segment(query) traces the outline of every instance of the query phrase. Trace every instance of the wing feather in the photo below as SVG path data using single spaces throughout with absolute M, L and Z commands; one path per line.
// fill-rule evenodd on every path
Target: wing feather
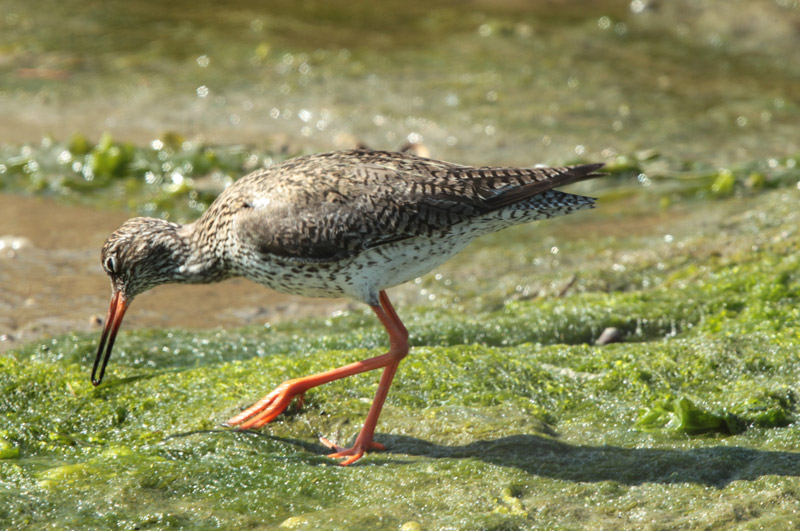
M 241 207 L 235 214 L 235 230 L 240 238 L 255 246 L 258 253 L 308 261 L 326 261 L 339 260 L 378 246 L 422 235 L 431 235 L 484 214 L 522 202 L 553 188 L 596 177 L 601 164 L 554 168 L 516 168 L 468 167 L 399 153 L 357 150 L 349 152 L 337 152 L 295 159 L 243 179 L 250 181 L 246 190 L 254 196 L 242 202 Z

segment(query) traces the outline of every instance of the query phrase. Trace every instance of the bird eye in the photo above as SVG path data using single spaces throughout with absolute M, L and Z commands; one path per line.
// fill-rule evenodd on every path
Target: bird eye
M 104 265 L 105 267 L 106 272 L 110 274 L 115 274 L 116 272 L 116 262 L 113 256 L 109 256 L 106 260 Z

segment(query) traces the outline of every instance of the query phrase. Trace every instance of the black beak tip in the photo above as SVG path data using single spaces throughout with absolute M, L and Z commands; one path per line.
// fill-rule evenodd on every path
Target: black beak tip
M 101 380 L 92 378 L 92 380 L 91 381 L 93 386 L 96 387 L 101 384 Z

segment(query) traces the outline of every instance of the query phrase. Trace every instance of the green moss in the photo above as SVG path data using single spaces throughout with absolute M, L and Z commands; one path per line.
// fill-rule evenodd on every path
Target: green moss
M 106 132 L 95 145 L 82 134 L 75 134 L 68 143 L 60 143 L 46 137 L 40 145 L 0 146 L 0 191 L 51 196 L 86 204 L 121 207 L 143 215 L 189 221 L 199 216 L 226 186 L 244 174 L 292 155 L 275 150 L 245 149 L 239 146 L 208 146 L 187 141 L 176 132 L 167 132 L 146 148 L 116 141 Z M 666 208 L 676 200 L 704 200 L 710 197 L 751 196 L 774 188 L 796 183 L 795 159 L 754 161 L 715 171 L 702 165 L 686 170 L 684 161 L 672 160 L 647 150 L 631 156 L 620 156 L 608 163 L 604 170 L 611 174 L 608 178 L 594 183 L 593 193 L 605 202 L 636 198 Z M 646 176 L 650 166 L 682 173 L 680 177 Z
M 726 434 L 734 434 L 742 432 L 745 428 L 742 420 L 731 414 L 721 414 L 705 411 L 697 406 L 686 397 L 682 397 L 662 402 L 644 413 L 641 418 L 637 421 L 636 426 L 643 429 L 664 428 L 670 428 L 686 434 L 697 434 L 716 431 Z
M 557 287 L 525 298 L 515 286 L 529 283 L 531 244 L 541 229 L 533 227 L 490 238 L 466 251 L 472 263 L 490 278 L 473 279 L 469 265 L 445 266 L 439 276 L 423 279 L 417 289 L 436 298 L 420 307 L 399 306 L 415 347 L 402 365 L 378 426 L 377 439 L 389 447 L 346 469 L 334 465 L 317 439 L 321 434 L 345 444 L 357 434 L 375 390 L 377 374 L 365 374 L 310 391 L 302 412 L 293 407 L 266 428 L 242 434 L 219 425 L 282 381 L 381 353 L 386 335 L 367 309 L 332 317 L 226 331 L 128 330 L 121 333 L 106 382 L 96 389 L 87 381 L 97 337 L 71 334 L 32 344 L 0 358 L 1 433 L 5 458 L 0 464 L 0 519 L 5 527 L 41 526 L 46 520 L 70 528 L 219 528 L 267 526 L 357 528 L 589 528 L 639 525 L 639 514 L 663 528 L 791 522 L 800 506 L 800 435 L 797 430 L 800 320 L 796 190 L 766 190 L 751 197 L 716 201 L 683 220 L 675 209 L 670 238 L 630 236 L 616 240 L 587 237 L 558 240 L 560 252 L 538 263 L 536 277 Z M 611 199 L 591 218 L 642 226 L 635 210 L 618 219 Z M 598 347 L 594 340 L 611 325 L 622 331 L 622 342 Z M 724 220 L 728 238 L 720 238 L 715 220 Z M 550 225 L 556 233 L 570 229 L 569 221 Z M 563 276 L 580 275 L 564 293 Z M 698 233 L 694 216 L 702 216 L 708 228 Z
M 15 458 L 19 456 L 19 448 L 15 446 L 7 440 L 0 438 L 0 459 L 10 459 Z
M 728 196 L 733 195 L 736 183 L 736 180 L 732 172 L 728 170 L 723 170 L 716 176 L 710 190 L 717 196 Z
M 129 143 L 116 141 L 106 132 L 95 145 L 81 134 L 75 134 L 67 144 L 45 139 L 39 146 L 0 146 L 0 191 L 52 196 L 85 204 L 121 207 L 145 215 L 186 221 L 197 217 L 233 179 L 285 155 L 278 156 L 269 152 L 257 152 L 239 147 L 213 147 L 187 142 L 175 133 L 168 132 L 148 147 L 139 147 Z

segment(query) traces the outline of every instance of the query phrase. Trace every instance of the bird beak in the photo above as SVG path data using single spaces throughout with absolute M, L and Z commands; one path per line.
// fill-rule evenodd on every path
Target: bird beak
M 105 369 L 110 357 L 116 336 L 126 311 L 129 305 L 129 301 L 119 291 L 114 288 L 107 317 L 105 322 L 91 376 L 92 383 L 95 387 L 100 384 L 104 375 Z M 102 356 L 102 364 L 98 375 L 97 370 L 101 360 Z M 105 346 L 105 355 L 103 356 Z

